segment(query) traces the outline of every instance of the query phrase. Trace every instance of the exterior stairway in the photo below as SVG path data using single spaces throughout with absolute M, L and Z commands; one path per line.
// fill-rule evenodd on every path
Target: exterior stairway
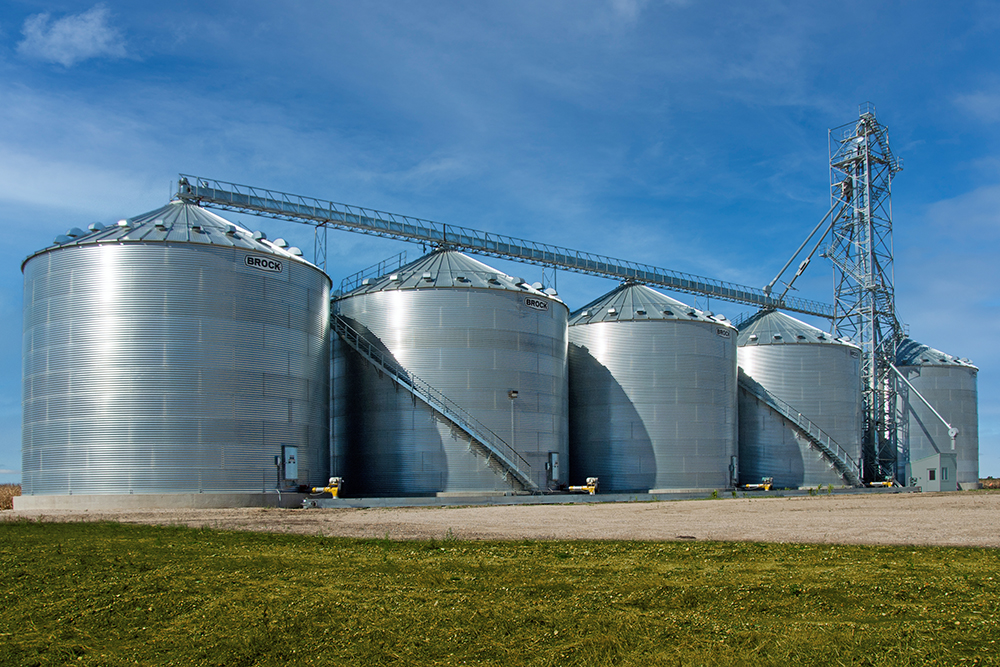
M 532 480 L 530 464 L 505 441 L 456 403 L 427 383 L 409 372 L 370 342 L 359 332 L 350 326 L 344 318 L 337 314 L 331 314 L 331 326 L 344 342 L 374 366 L 379 372 L 387 375 L 400 386 L 428 405 L 438 414 L 464 433 L 473 441 L 485 449 L 493 459 L 527 491 L 539 491 L 537 484 Z
M 739 374 L 739 386 L 752 395 L 758 400 L 787 421 L 816 447 L 844 479 L 852 486 L 863 488 L 864 484 L 859 473 L 859 466 L 846 451 L 818 426 L 791 406 L 769 392 L 748 376 L 740 369 Z

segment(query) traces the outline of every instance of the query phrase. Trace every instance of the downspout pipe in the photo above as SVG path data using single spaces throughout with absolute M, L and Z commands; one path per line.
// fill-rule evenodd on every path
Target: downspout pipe
M 946 427 L 951 441 L 951 449 L 956 450 L 956 438 L 959 433 L 959 430 L 946 421 L 943 417 L 917 389 L 916 389 L 896 366 L 890 363 L 889 366 L 897 375 L 920 399 Z

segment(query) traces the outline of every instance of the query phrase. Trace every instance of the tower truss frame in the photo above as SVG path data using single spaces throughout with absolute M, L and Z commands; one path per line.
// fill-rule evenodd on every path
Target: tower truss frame
M 831 206 L 836 212 L 826 255 L 834 265 L 834 333 L 848 337 L 861 346 L 864 407 L 864 477 L 869 481 L 898 477 L 897 464 L 901 457 L 897 451 L 896 412 L 896 385 L 892 369 L 897 344 L 903 333 L 895 312 L 891 196 L 891 180 L 902 168 L 902 162 L 891 152 L 887 128 L 877 121 L 874 104 L 865 103 L 860 106 L 858 120 L 829 130 Z

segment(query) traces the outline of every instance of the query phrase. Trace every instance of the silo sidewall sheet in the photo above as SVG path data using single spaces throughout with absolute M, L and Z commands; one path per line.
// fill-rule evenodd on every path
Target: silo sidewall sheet
M 928 407 L 901 382 L 897 386 L 897 397 L 902 432 L 900 437 L 909 447 L 909 461 L 915 461 L 937 453 L 956 453 L 958 470 L 956 480 L 964 488 L 977 488 L 979 481 L 979 452 L 977 370 L 966 366 L 947 366 L 927 365 L 900 367 L 900 371 L 925 399 L 959 432 L 955 440 L 955 450 L 951 450 L 952 444 L 947 428 Z
M 526 304 L 525 295 L 505 289 L 457 288 L 386 290 L 358 295 L 337 301 L 338 313 L 364 332 L 401 366 L 450 398 L 518 451 L 530 465 L 532 478 L 541 489 L 548 486 L 547 464 L 551 452 L 560 456 L 560 483 L 565 484 L 568 459 L 566 306 L 550 298 L 544 311 Z M 512 489 L 511 481 L 497 485 L 496 476 L 483 455 L 412 397 L 399 396 L 391 383 L 382 381 L 368 364 L 351 362 L 345 346 L 340 346 L 335 363 L 335 401 L 346 400 L 336 413 L 342 424 L 335 425 L 335 456 L 344 463 L 344 473 L 356 479 L 351 488 L 369 495 L 399 495 Z M 518 391 L 517 399 L 507 397 L 510 390 Z
M 571 469 L 574 483 L 582 483 L 587 476 L 599 476 L 602 490 L 621 491 L 667 489 L 724 488 L 731 486 L 730 466 L 737 453 L 736 360 L 735 333 L 728 327 L 706 322 L 651 320 L 585 324 L 570 326 L 570 373 Z
M 741 346 L 738 351 L 740 368 L 756 383 L 814 423 L 842 447 L 856 463 L 861 457 L 862 400 L 860 372 L 860 352 L 851 346 L 830 344 L 791 343 L 785 344 Z M 742 483 L 757 483 L 764 477 L 774 477 L 775 487 L 794 487 L 846 483 L 830 464 L 800 431 L 746 392 L 740 391 L 740 458 Z
M 328 470 L 329 390 L 329 278 L 309 264 L 285 260 L 281 272 L 257 270 L 245 262 L 250 251 L 211 245 L 118 243 L 60 248 L 34 256 L 25 265 L 23 357 L 23 481 L 25 494 L 113 494 L 189 492 L 259 492 L 276 488 L 275 458 L 285 445 L 298 447 L 299 483 L 322 483 Z

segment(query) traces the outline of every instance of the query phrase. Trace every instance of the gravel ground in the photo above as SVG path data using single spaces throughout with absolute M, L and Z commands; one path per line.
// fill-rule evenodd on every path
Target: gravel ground
M 931 545 L 1000 547 L 1000 493 L 987 491 L 948 493 L 915 493 L 884 495 L 824 495 L 784 498 L 750 498 L 669 502 L 409 508 L 329 509 L 280 509 L 258 508 L 187 510 L 153 510 L 109 512 L 0 511 L 0 522 L 25 519 L 47 521 L 113 521 L 159 525 L 179 525 L 222 529 L 369 538 L 503 540 L 529 539 L 700 540 L 903 545 Z

